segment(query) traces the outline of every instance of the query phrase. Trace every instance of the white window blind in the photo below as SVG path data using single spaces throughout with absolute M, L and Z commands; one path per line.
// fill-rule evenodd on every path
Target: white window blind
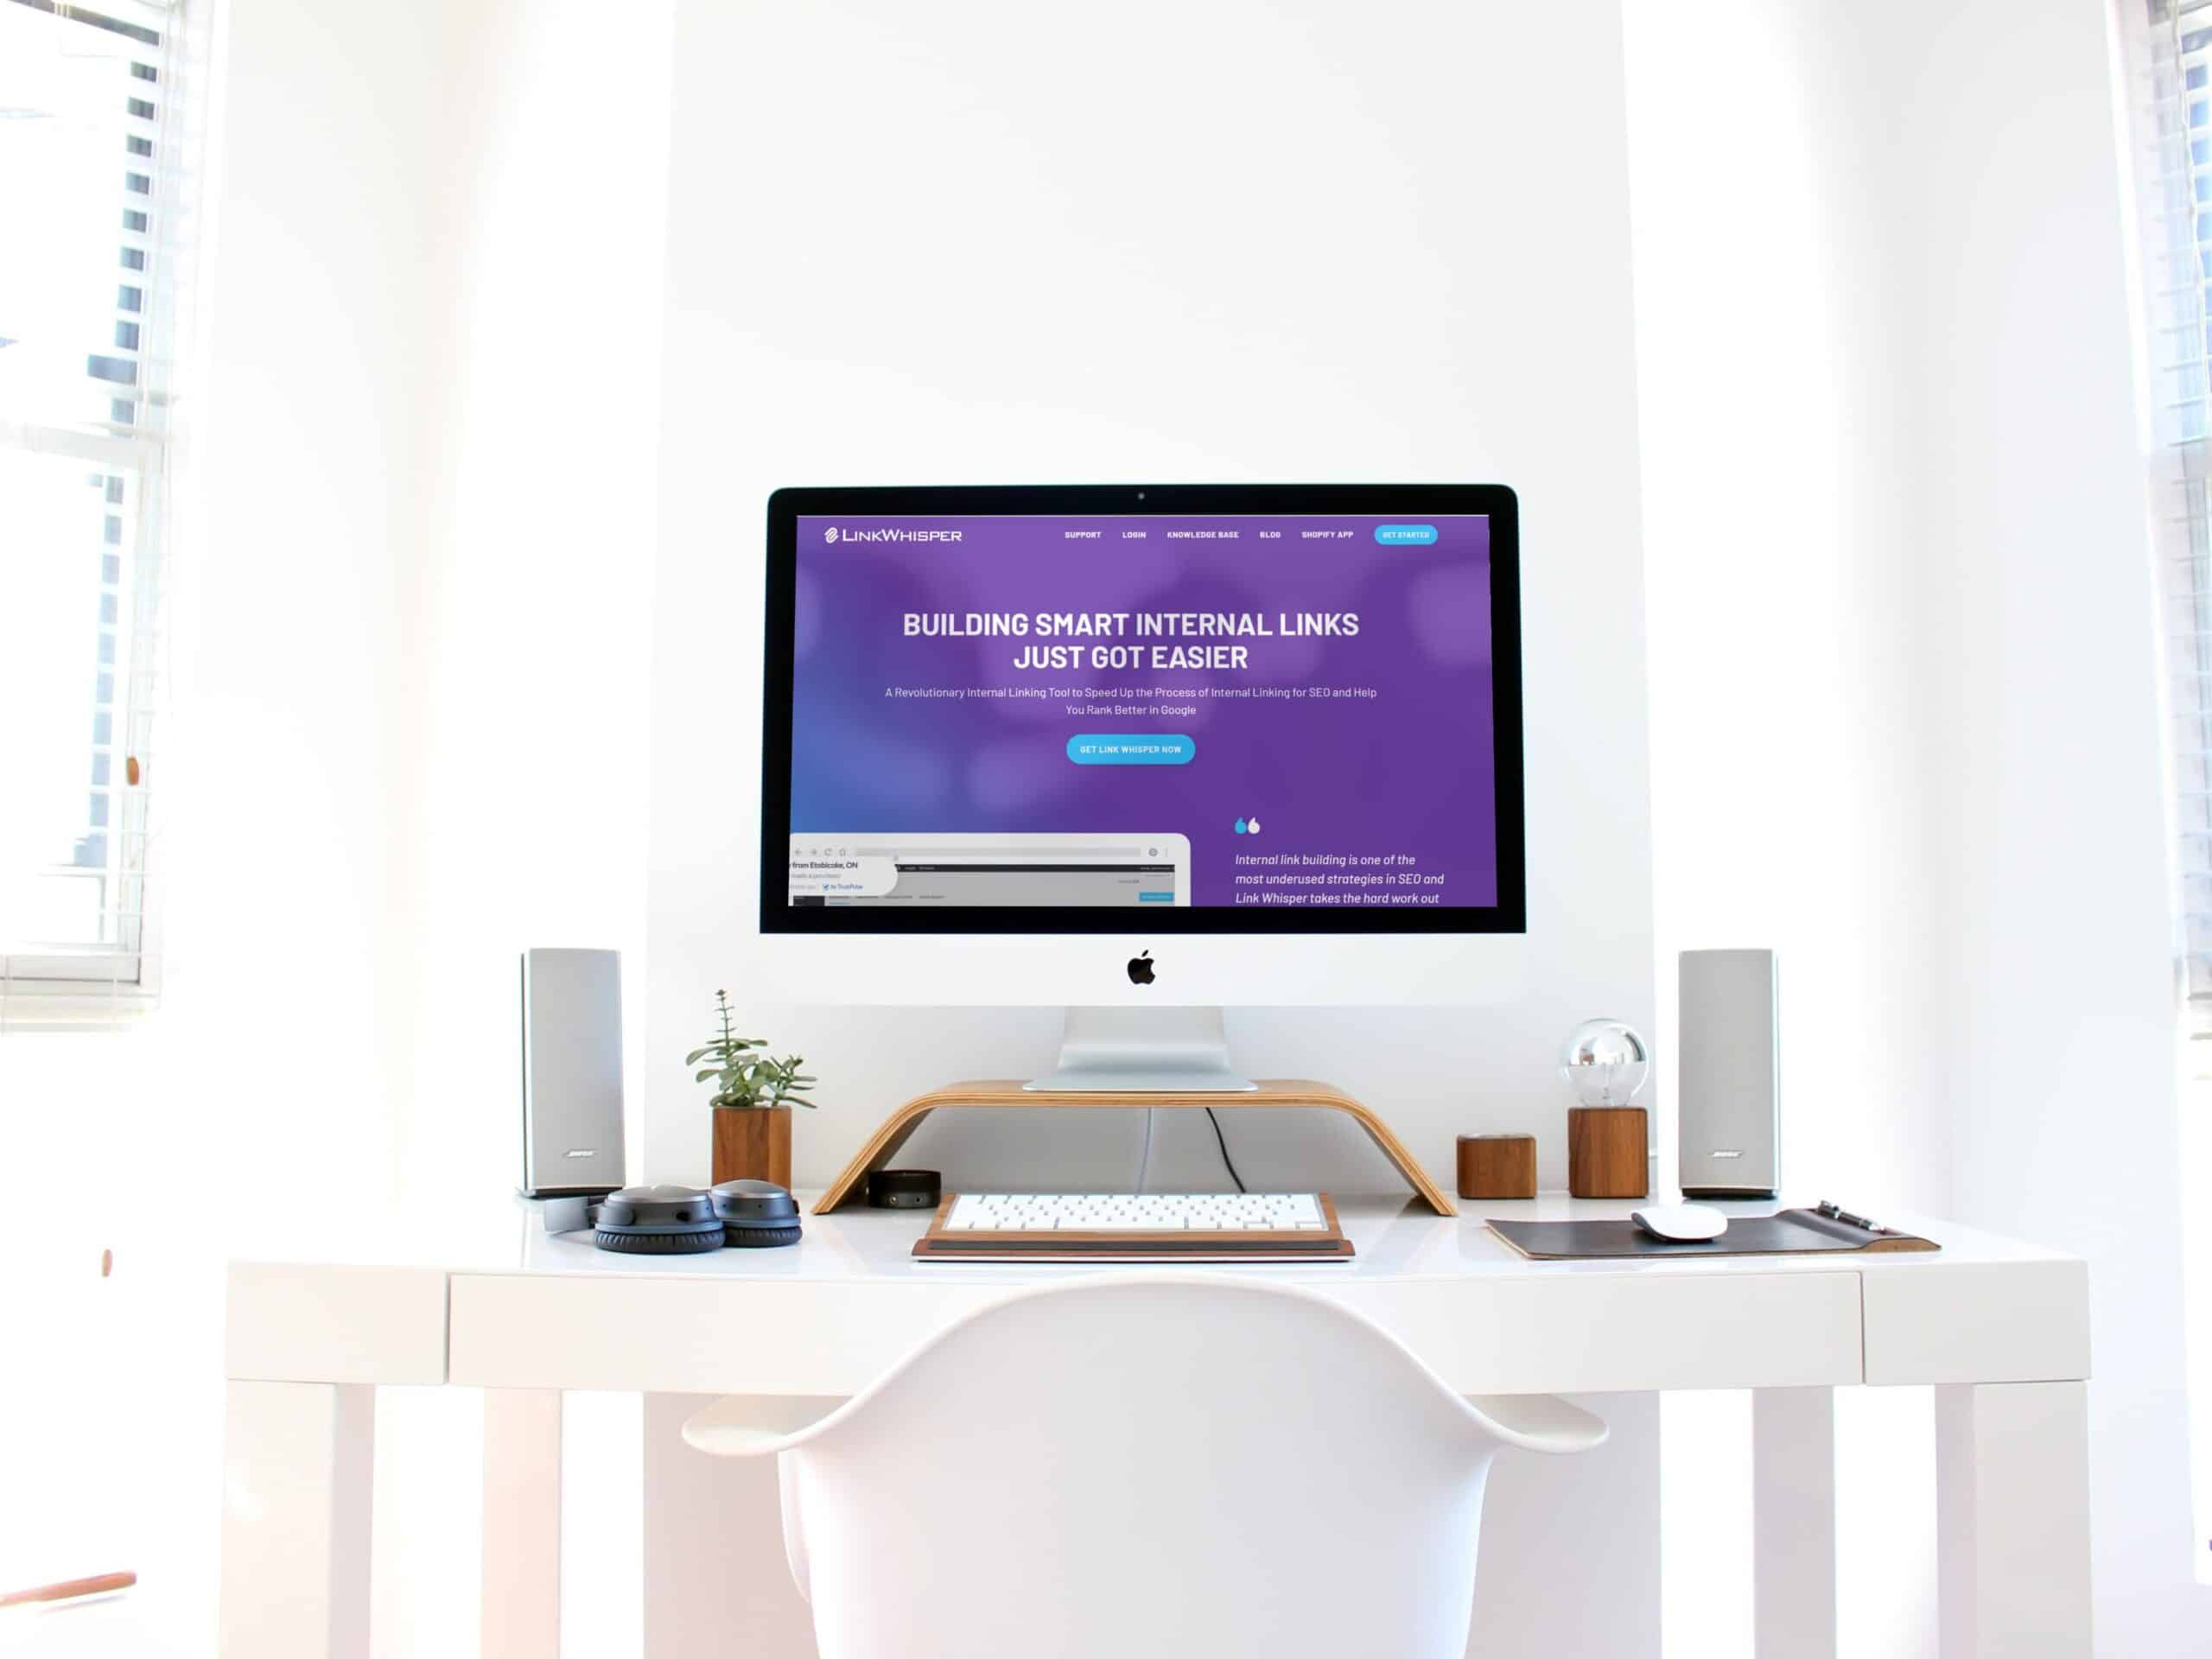
M 158 986 L 158 938 L 149 883 L 155 868 L 156 705 L 162 678 L 164 505 L 181 269 L 182 113 L 175 89 L 175 7 L 135 0 L 80 7 L 50 0 L 0 0 L 0 1027 L 109 1019 L 146 1007 Z
M 2141 257 L 2154 547 L 2160 580 L 2173 833 L 2175 949 L 2186 1054 L 2177 1146 L 2184 1207 L 2201 1211 L 2212 1198 L 2212 0 L 2136 0 L 2122 13 Z M 2212 1584 L 2212 1300 L 2201 1293 L 2212 1280 L 2212 1234 L 2184 1230 L 2191 1478 L 2198 1546 L 2192 1553 L 2200 1582 Z
M 2212 1037 L 2212 0 L 2145 0 L 2147 28 L 2139 40 L 2132 78 L 2149 372 L 2151 458 L 2166 659 L 2176 891 L 2176 956 L 2193 1035 Z

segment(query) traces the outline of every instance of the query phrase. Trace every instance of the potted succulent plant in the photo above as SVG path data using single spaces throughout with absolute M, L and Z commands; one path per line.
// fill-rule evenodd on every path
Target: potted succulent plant
M 712 1180 L 715 1183 L 741 1179 L 765 1179 L 788 1188 L 791 1184 L 791 1108 L 815 1104 L 803 1097 L 817 1079 L 801 1072 L 804 1058 L 795 1055 L 779 1059 L 766 1055 L 764 1039 L 737 1036 L 725 991 L 716 990 L 718 1031 L 708 1044 L 688 1053 L 685 1064 L 699 1067 L 694 1080 L 713 1083 Z

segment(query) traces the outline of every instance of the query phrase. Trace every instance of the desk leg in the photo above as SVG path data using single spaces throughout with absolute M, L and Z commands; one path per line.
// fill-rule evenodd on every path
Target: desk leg
M 2085 1383 L 2077 1381 L 1942 1386 L 1936 1390 L 1938 1499 L 1939 1615 L 1942 1659 L 2087 1659 L 2092 1650 Z
M 1834 1409 L 1833 1390 L 1821 1387 L 1760 1389 L 1753 1391 L 1754 1578 L 1755 1651 L 1759 1659 L 1836 1659 L 1837 1629 Z
M 226 1387 L 219 1650 L 225 1659 L 367 1659 L 374 1391 L 368 1386 L 232 1380 Z
M 561 1516 L 563 1396 L 556 1390 L 490 1389 L 484 1391 L 483 1588 L 480 1649 L 483 1659 L 559 1659 L 561 1618 Z

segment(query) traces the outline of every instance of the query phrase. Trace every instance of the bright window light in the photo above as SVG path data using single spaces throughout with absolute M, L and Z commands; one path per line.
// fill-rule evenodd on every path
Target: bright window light
M 8 810 L 0 816 L 0 1022 L 21 1025 L 63 1005 L 34 995 L 100 986 L 143 994 L 154 980 L 147 895 L 155 698 L 161 658 L 162 500 L 168 461 L 169 386 L 178 281 L 178 114 L 167 39 L 176 17 L 171 7 L 125 0 L 96 9 L 0 0 L 0 776 L 7 779 Z

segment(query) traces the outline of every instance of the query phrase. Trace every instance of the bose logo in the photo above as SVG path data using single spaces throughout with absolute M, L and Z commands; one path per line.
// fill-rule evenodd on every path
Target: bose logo
M 840 541 L 865 543 L 878 542 L 959 543 L 963 539 L 963 532 L 957 530 L 913 530 L 900 528 L 888 528 L 868 530 L 842 530 L 836 526 L 828 526 L 823 532 L 824 543 L 834 543 Z

